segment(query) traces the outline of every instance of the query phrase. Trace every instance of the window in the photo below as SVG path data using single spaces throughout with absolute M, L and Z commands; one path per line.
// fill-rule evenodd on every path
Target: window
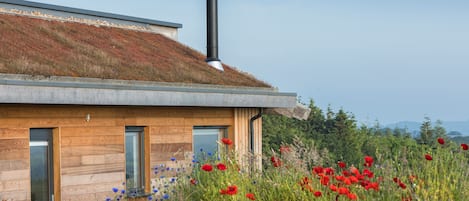
M 53 166 L 52 133 L 52 129 L 30 129 L 30 163 L 31 185 L 31 201 L 44 201 L 53 200 L 54 185 L 53 172 Z
M 125 141 L 126 173 L 126 185 L 128 193 L 136 194 L 140 194 L 144 193 L 145 185 L 145 179 L 144 175 L 145 171 L 144 135 L 144 131 L 143 127 L 126 127 L 125 136 Z
M 193 130 L 193 152 L 195 153 L 196 157 L 200 157 L 200 153 L 209 155 L 214 154 L 219 152 L 219 146 L 217 142 L 218 141 L 223 137 L 227 137 L 226 127 L 194 127 Z M 203 152 L 200 151 L 202 150 Z

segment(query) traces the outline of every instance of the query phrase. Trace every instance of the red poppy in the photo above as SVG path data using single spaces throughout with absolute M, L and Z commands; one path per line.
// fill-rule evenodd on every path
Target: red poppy
M 339 160 L 338 165 L 340 168 L 345 168 L 346 167 L 346 163 L 341 161 L 340 162 Z
M 228 145 L 232 145 L 232 143 L 233 143 L 231 139 L 227 138 L 223 138 L 220 140 L 224 143 L 222 144 Z
M 329 176 L 322 176 L 320 180 L 320 183 L 323 185 L 327 186 L 328 185 L 330 180 Z
M 314 192 L 314 196 L 317 197 L 321 197 L 322 195 L 323 194 L 319 191 L 315 191 L 317 192 Z
M 280 146 L 280 149 L 279 150 L 281 154 L 284 153 L 290 152 L 290 147 L 286 146 Z
M 464 150 L 468 150 L 469 148 L 469 146 L 468 145 L 463 143 L 462 145 L 461 143 L 461 148 Z
M 350 166 L 350 170 L 353 174 L 358 175 L 360 174 L 359 170 L 356 168 L 352 166 L 351 168 Z
M 190 180 L 190 182 L 192 185 L 196 185 L 197 184 L 197 180 L 193 178 Z
M 351 176 L 351 172 L 347 171 L 348 170 L 343 170 L 342 173 L 344 176 Z
M 335 179 L 338 181 L 342 181 L 346 178 L 345 177 L 341 175 L 337 175 L 336 177 L 335 175 Z
M 376 191 L 379 191 L 379 183 L 375 182 L 369 182 L 365 187 L 366 190 L 373 189 Z
M 343 187 L 339 187 L 337 191 L 340 195 L 341 194 L 345 195 L 350 193 L 348 188 Z
M 251 200 L 255 200 L 254 194 L 252 193 L 247 193 L 246 195 L 246 199 L 247 198 Z
M 443 145 L 444 143 L 445 145 L 445 140 L 443 138 L 439 137 L 437 140 L 439 144 Z
M 403 188 L 401 189 L 406 189 L 406 185 L 404 183 L 400 182 L 399 185 L 399 187 Z
M 357 177 L 353 176 L 350 176 L 349 178 L 352 183 L 357 183 L 359 181 Z
M 344 178 L 343 182 L 345 183 L 343 184 L 349 185 L 353 184 L 352 183 L 350 179 L 348 178 Z
M 220 192 L 220 194 L 225 195 L 234 195 L 236 194 L 238 190 L 236 185 L 231 185 L 233 186 L 229 186 L 225 189 L 221 189 Z
M 217 169 L 221 170 L 222 171 L 226 170 L 227 169 L 226 165 L 222 163 L 218 163 L 217 165 Z
M 393 180 L 395 183 L 400 183 L 400 179 L 396 177 L 394 177 Z
M 213 168 L 210 164 L 205 164 L 200 168 L 205 171 L 210 172 L 214 169 Z
M 334 169 L 333 169 L 329 167 L 328 168 L 324 168 L 324 173 L 327 175 L 333 175 L 334 173 Z
M 336 186 L 332 184 L 329 186 L 329 189 L 332 191 L 337 191 L 337 186 Z
M 317 166 L 313 168 L 313 173 L 318 174 L 323 173 L 324 169 L 324 168 L 320 166 Z
M 364 158 L 365 162 L 364 166 L 367 167 L 371 167 L 373 162 L 374 162 L 373 158 L 370 156 L 365 156 Z
M 373 178 L 374 174 L 373 172 L 367 169 L 364 169 L 363 171 L 363 175 L 366 176 L 370 177 L 368 178 Z
M 279 158 L 277 158 L 273 156 L 271 157 L 271 161 L 274 167 L 279 167 L 283 164 L 282 163 Z
M 433 159 L 431 155 L 429 154 L 425 154 L 425 159 L 431 161 Z
M 356 200 L 357 199 L 357 195 L 352 193 L 347 193 L 347 197 L 351 200 Z

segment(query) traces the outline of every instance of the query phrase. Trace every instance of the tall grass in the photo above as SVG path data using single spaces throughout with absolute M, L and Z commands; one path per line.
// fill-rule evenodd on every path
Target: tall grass
M 326 156 L 322 156 L 313 144 L 305 145 L 298 141 L 292 144 L 281 146 L 280 151 L 273 150 L 271 157 L 264 157 L 267 162 L 262 170 L 253 170 L 239 165 L 235 151 L 226 150 L 212 157 L 207 157 L 201 161 L 194 159 L 190 168 L 178 173 L 177 181 L 168 185 L 163 194 L 171 195 L 167 200 L 205 200 L 209 201 L 238 200 L 319 200 L 323 201 L 338 200 L 364 200 L 368 201 L 385 200 L 450 200 L 454 201 L 465 200 L 469 195 L 469 183 L 468 154 L 464 147 L 438 140 L 440 143 L 433 146 L 417 144 L 390 152 L 376 153 L 376 159 L 366 155 L 362 165 L 356 167 L 348 165 L 346 161 L 340 161 L 328 166 L 324 166 Z M 162 200 L 161 192 L 153 194 L 152 199 L 157 197 Z

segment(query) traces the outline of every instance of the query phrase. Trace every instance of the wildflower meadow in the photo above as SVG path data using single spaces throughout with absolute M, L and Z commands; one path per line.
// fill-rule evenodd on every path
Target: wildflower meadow
M 306 145 L 300 142 L 282 145 L 279 150 L 271 150 L 271 155 L 263 157 L 266 162 L 261 170 L 254 170 L 240 160 L 232 148 L 232 142 L 228 139 L 222 139 L 220 143 L 222 152 L 213 154 L 201 152 L 192 156 L 192 162 L 174 160 L 176 159 L 171 157 L 171 164 L 162 164 L 153 168 L 157 180 L 163 180 L 158 185 L 152 187 L 152 193 L 146 196 L 145 200 L 254 200 L 316 200 L 320 201 L 341 200 L 400 200 L 404 201 L 417 200 L 465 200 L 469 195 L 469 190 L 468 145 L 448 142 L 443 138 L 438 138 L 434 145 L 424 145 L 416 144 L 412 147 L 406 147 L 394 153 L 377 153 L 376 157 L 368 156 L 363 157 L 360 165 L 351 165 L 344 161 L 338 161 L 332 164 L 320 164 L 323 160 L 313 144 Z M 128 200 L 128 192 L 117 188 L 111 189 L 116 195 L 105 200 Z

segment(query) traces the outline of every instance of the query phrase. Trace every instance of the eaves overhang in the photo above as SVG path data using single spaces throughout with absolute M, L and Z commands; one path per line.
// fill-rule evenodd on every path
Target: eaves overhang
M 168 83 L 141 81 L 117 80 L 52 76 L 48 77 L 42 76 L 21 75 L 15 74 L 0 74 L 0 103 L 29 104 L 54 104 L 95 105 L 118 105 L 141 106 L 187 106 L 210 107 L 251 107 L 274 108 L 292 108 L 296 106 L 297 102 L 297 97 L 296 93 L 289 93 L 279 92 L 275 89 L 271 88 L 241 87 L 197 84 L 190 84 Z

